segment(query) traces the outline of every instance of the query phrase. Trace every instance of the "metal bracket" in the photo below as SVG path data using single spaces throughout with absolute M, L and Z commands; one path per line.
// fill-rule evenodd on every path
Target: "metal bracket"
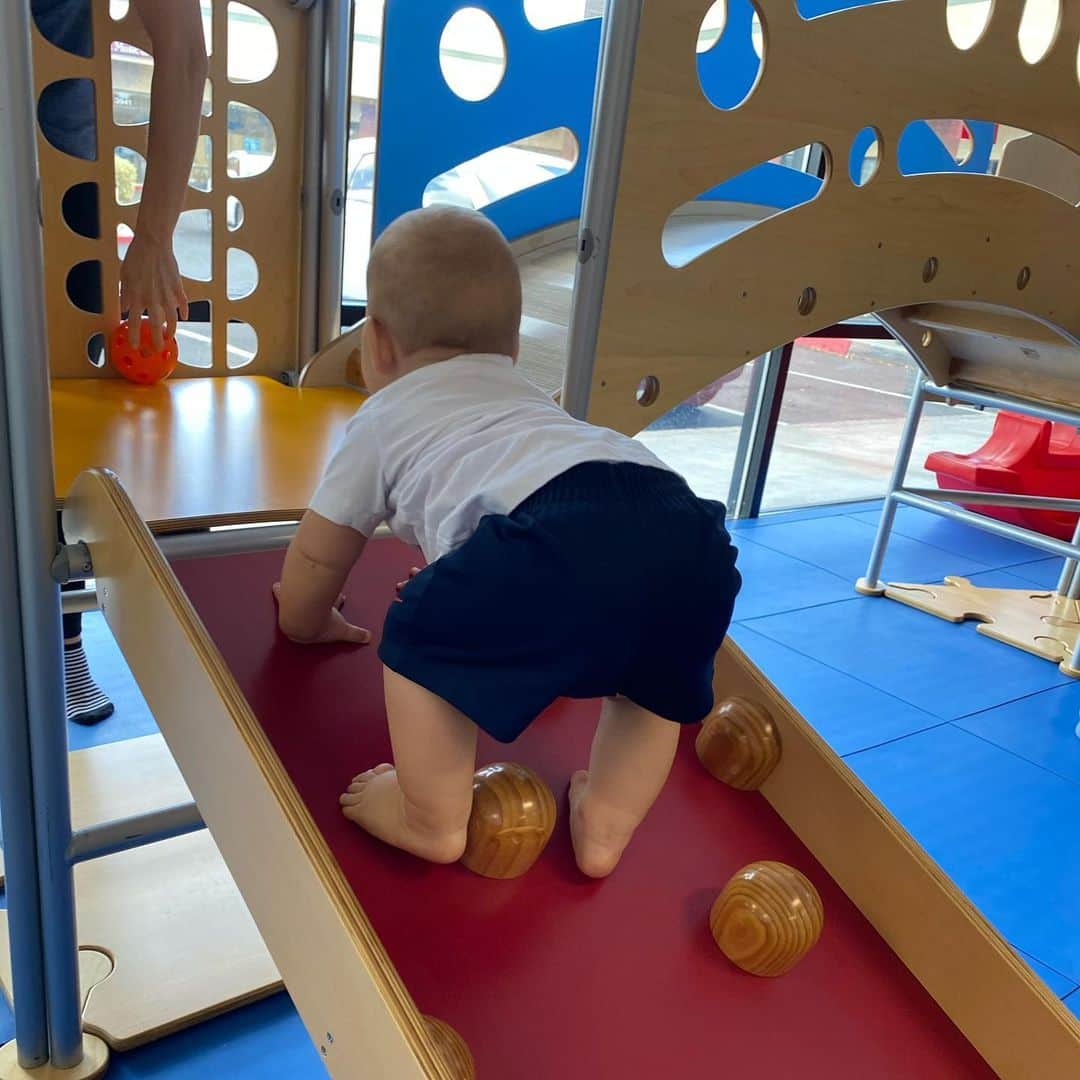
M 90 550 L 86 543 L 80 542 L 60 546 L 51 565 L 51 575 L 54 581 L 61 584 L 79 580 L 86 580 L 93 577 L 93 568 Z
M 597 242 L 596 236 L 590 228 L 586 227 L 582 229 L 579 240 L 578 253 L 578 259 L 579 263 L 586 263 L 592 258 L 596 250 Z
M 332 214 L 337 215 L 341 215 L 344 209 L 345 203 L 345 198 L 341 188 L 334 188 L 328 197 L 329 208 Z

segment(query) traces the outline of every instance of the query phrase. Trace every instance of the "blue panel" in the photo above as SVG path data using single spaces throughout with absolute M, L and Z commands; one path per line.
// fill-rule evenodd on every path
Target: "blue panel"
M 853 583 L 865 572 L 873 541 L 873 533 L 864 523 L 845 516 L 781 524 L 763 527 L 754 532 L 754 541 L 826 569 Z M 986 564 L 921 543 L 898 534 L 891 539 L 884 565 L 883 576 L 886 580 L 924 582 L 939 581 L 948 574 L 966 576 L 987 568 Z
M 1080 786 L 1050 774 L 949 724 L 849 758 L 848 762 L 907 829 L 1012 944 L 1076 983 L 1080 979 L 1080 868 L 1080 846 L 1075 841 L 1075 822 L 1080 819 Z
M 92 727 L 68 723 L 69 748 L 75 750 L 120 740 L 156 733 L 158 729 L 143 696 L 135 683 L 103 617 L 99 612 L 88 612 L 83 616 L 83 632 L 84 646 L 93 678 L 114 703 L 115 711 L 112 717 Z
M 946 721 L 978 712 L 1033 693 L 1072 682 L 1051 663 L 976 633 L 974 625 L 956 625 L 887 599 L 863 598 L 803 610 L 795 617 L 786 614 L 750 621 L 749 627 L 801 653 L 855 677 Z
M 1065 1003 L 1079 1019 L 1080 1017 L 1080 991 L 1075 991 L 1065 999 Z
M 1071 679 L 1069 684 L 958 720 L 959 727 L 1044 768 L 1080 784 L 1080 684 Z
M 1055 995 L 1061 998 L 1065 998 L 1077 989 L 1077 985 L 1056 971 L 1020 950 L 1016 950 L 1019 956 L 1024 960 Z
M 739 534 L 735 540 L 739 553 L 737 565 L 743 578 L 743 585 L 736 602 L 735 619 L 745 620 L 844 599 L 852 595 L 852 585 L 833 574 L 756 544 L 746 534 Z
M 725 201 L 745 203 L 787 209 L 803 204 L 813 199 L 820 192 L 823 181 L 816 177 L 786 166 L 768 162 L 756 166 L 737 176 L 716 186 L 699 197 L 702 201 Z
M 729 0 L 722 35 L 712 47 L 697 55 L 698 76 L 705 95 L 712 104 L 721 109 L 734 109 L 747 97 L 756 82 L 762 62 L 753 48 L 751 28 L 755 10 L 749 0 Z M 777 150 L 777 155 L 796 148 L 786 147 Z M 702 15 L 707 9 L 707 4 L 702 4 Z
M 743 626 L 737 626 L 732 633 L 733 638 L 826 741 L 842 756 L 898 739 L 941 723 L 939 719 L 841 672 L 799 654 Z
M 325 1080 L 327 1073 L 317 1050 L 312 1044 L 289 998 L 283 993 L 143 1047 L 111 1057 L 109 1080 L 191 1080 L 196 1077 L 235 1080 L 266 1080 L 271 1077 L 289 1077 L 298 1080 Z
M 958 164 L 932 128 L 923 120 L 917 120 L 907 125 L 902 133 L 897 147 L 898 161 L 901 173 L 905 175 L 946 172 L 958 172 L 970 174 L 985 174 L 989 171 L 990 155 L 995 139 L 996 124 L 983 121 L 964 121 L 972 137 L 972 151 L 963 165 Z
M 1030 546 L 995 536 L 973 527 L 914 508 L 901 506 L 897 511 L 893 533 L 918 540 L 951 553 L 975 560 L 988 567 L 998 568 L 1029 562 L 1039 558 L 1040 552 Z M 881 513 L 854 514 L 856 519 L 876 530 Z
M 796 0 L 796 8 L 800 16 L 805 19 L 810 19 L 858 7 L 875 6 L 879 3 L 897 2 L 897 0 Z
M 581 202 L 600 34 L 600 19 L 539 31 L 527 21 L 521 0 L 428 0 L 421 16 L 412 0 L 386 0 L 374 234 L 378 235 L 398 215 L 420 206 L 425 186 L 432 178 L 491 149 L 552 128 L 566 126 L 576 135 L 581 149 L 577 166 L 565 175 L 490 205 L 484 211 L 511 238 L 578 216 Z M 446 85 L 439 63 L 439 40 L 449 17 L 467 5 L 487 11 L 501 27 L 508 59 L 506 74 L 492 96 L 480 102 L 463 101 Z

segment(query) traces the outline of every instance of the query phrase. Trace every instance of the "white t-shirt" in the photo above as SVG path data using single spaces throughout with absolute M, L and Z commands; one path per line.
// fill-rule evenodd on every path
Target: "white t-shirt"
M 349 422 L 343 442 L 332 459 L 309 506 L 321 516 L 368 536 L 384 521 L 399 539 L 419 546 L 430 563 L 468 540 L 484 515 L 509 513 L 545 483 L 576 465 L 587 462 L 628 462 L 667 469 L 645 446 L 621 434 L 576 420 L 517 371 L 508 356 L 472 354 L 418 368 L 375 393 Z

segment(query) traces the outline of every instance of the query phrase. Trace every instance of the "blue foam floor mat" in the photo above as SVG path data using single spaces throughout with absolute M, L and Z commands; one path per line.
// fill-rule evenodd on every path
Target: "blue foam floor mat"
M 733 539 L 738 551 L 738 566 L 744 582 L 736 601 L 735 620 L 745 620 L 841 600 L 854 595 L 851 583 L 829 572 L 755 542 L 756 533 L 736 534 Z
M 1010 943 L 1073 983 L 1080 983 L 1080 908 L 1074 900 L 1080 891 L 1080 845 L 1075 843 L 1075 822 L 1080 819 L 1080 787 L 950 724 L 931 729 L 848 758 L 847 762 Z

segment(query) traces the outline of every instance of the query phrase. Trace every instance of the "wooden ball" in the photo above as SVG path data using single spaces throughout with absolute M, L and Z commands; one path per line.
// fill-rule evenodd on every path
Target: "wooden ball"
M 430 1016 L 424 1018 L 430 1038 L 454 1080 L 475 1080 L 476 1073 L 474 1060 L 467 1044 L 457 1031 L 444 1021 Z
M 722 702 L 704 722 L 695 742 L 697 756 L 706 769 L 716 778 L 739 790 L 758 790 L 782 758 L 780 736 L 769 712 L 759 705 L 739 697 L 733 697 Z
M 542 853 L 552 833 L 556 817 L 556 805 L 552 792 L 545 782 L 528 768 L 515 763 L 496 763 L 478 770 L 474 777 L 472 809 L 468 826 L 466 849 L 461 861 L 469 869 L 482 876 L 499 879 L 515 878 L 525 873 Z
M 782 975 L 794 967 L 819 939 L 823 924 L 823 909 L 820 897 L 811 882 L 797 870 L 783 863 L 765 861 L 747 865 L 732 877 L 713 904 L 709 919 L 711 932 L 718 946 L 735 965 L 752 974 L 769 977 Z

